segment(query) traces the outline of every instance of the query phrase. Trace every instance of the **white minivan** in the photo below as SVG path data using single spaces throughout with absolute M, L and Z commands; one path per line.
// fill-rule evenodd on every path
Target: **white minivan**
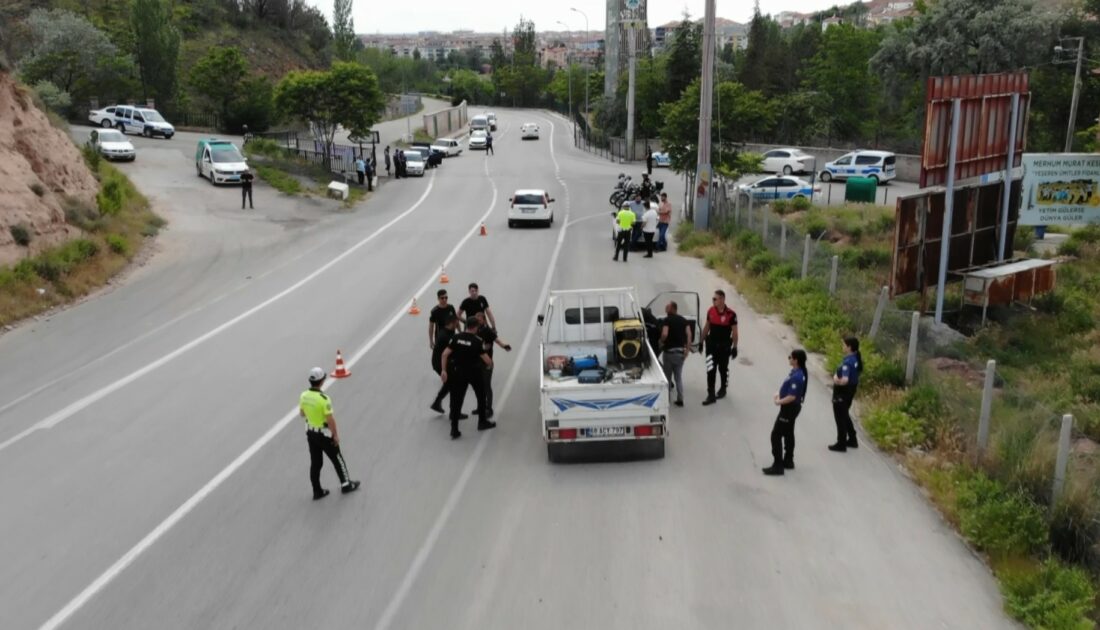
M 489 121 L 487 115 L 475 115 L 470 121 L 469 125 L 471 131 L 483 130 L 488 131 L 490 127 Z
M 893 152 L 862 150 L 858 150 L 844 155 L 832 162 L 827 163 L 820 175 L 820 180 L 827 183 L 833 179 L 846 179 L 850 177 L 867 177 L 875 179 L 880 184 L 895 179 L 896 175 L 896 156 Z

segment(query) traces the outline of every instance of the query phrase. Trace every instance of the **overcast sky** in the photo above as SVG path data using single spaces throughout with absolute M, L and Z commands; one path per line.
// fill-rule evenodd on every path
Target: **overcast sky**
M 481 32 L 497 32 L 513 28 L 521 16 L 533 20 L 537 30 L 567 30 L 556 21 L 563 21 L 572 29 L 580 31 L 585 28 L 584 18 L 568 9 L 573 6 L 587 14 L 590 29 L 595 31 L 604 29 L 606 3 L 596 0 L 354 0 L 353 17 L 357 33 L 408 33 L 433 30 L 443 32 L 465 29 Z M 651 27 L 680 19 L 686 9 L 694 17 L 702 17 L 705 0 L 649 0 L 648 20 Z M 762 0 L 761 5 L 762 12 L 774 14 L 784 11 L 808 12 L 822 10 L 838 4 L 837 0 Z M 718 0 L 716 16 L 745 23 L 751 18 L 753 7 L 752 0 Z M 333 0 L 306 0 L 317 7 L 331 20 Z

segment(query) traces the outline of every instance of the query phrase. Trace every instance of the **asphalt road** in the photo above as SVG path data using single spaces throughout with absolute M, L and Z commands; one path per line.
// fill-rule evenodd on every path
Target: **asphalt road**
M 153 261 L 110 292 L 0 338 L 0 628 L 502 628 L 1008 628 L 994 580 L 889 459 L 867 448 L 842 456 L 825 451 L 833 432 L 828 391 L 814 379 L 798 428 L 797 470 L 783 478 L 764 478 L 774 392 L 785 373 L 790 343 L 782 326 L 752 313 L 737 296 L 742 342 L 729 399 L 704 409 L 704 371 L 698 355 L 688 360 L 686 407 L 676 412 L 665 460 L 609 464 L 550 465 L 538 429 L 536 317 L 545 289 L 635 285 L 643 301 L 668 288 L 709 293 L 723 284 L 696 261 L 667 254 L 612 263 L 606 197 L 620 167 L 571 148 L 565 120 L 545 113 L 501 111 L 495 157 L 465 152 L 425 178 L 390 182 L 350 212 L 323 200 L 287 198 L 259 183 L 255 211 L 240 211 L 237 189 L 216 189 L 193 175 L 193 137 L 183 133 L 171 141 L 137 139 L 138 161 L 122 166 L 170 221 Z M 478 434 L 469 420 L 462 440 L 451 442 L 446 421 L 426 408 L 438 382 L 428 363 L 427 316 L 444 263 L 457 300 L 470 280 L 480 283 L 514 352 L 496 351 L 497 430 Z M 305 436 L 294 409 L 310 366 L 331 366 L 341 348 L 354 374 L 330 387 L 351 473 L 364 482 L 359 493 L 311 502 Z M 505 213 L 510 192 L 545 186 L 557 200 L 553 229 L 509 229 Z M 517 129 L 526 120 L 542 122 L 542 140 L 522 142 Z M 404 314 L 415 295 L 425 314 Z M 323 481 L 335 490 L 336 478 L 327 463 Z

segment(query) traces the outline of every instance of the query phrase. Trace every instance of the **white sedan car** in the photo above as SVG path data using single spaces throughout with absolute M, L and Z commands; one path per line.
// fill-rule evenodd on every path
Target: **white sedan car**
M 424 154 L 417 150 L 413 149 L 402 150 L 406 160 L 406 176 L 416 175 L 422 177 L 425 175 L 426 163 Z
M 93 129 L 90 134 L 88 144 L 103 157 L 109 160 L 118 160 L 133 161 L 136 157 L 136 152 L 133 145 L 122 132 L 115 129 Z
M 448 138 L 438 138 L 430 145 L 430 149 L 441 152 L 447 157 L 451 157 L 458 156 L 462 151 L 461 143 L 457 140 Z
M 471 150 L 485 150 L 487 146 L 487 131 L 478 129 L 472 132 L 468 144 L 468 148 Z
M 553 211 L 550 205 L 554 201 L 545 190 L 533 189 L 522 189 L 516 191 L 510 199 L 510 205 L 508 213 L 508 227 L 515 227 L 518 223 L 528 222 L 543 223 L 547 228 L 553 224 Z
M 763 171 L 786 175 L 790 175 L 794 173 L 808 173 L 814 170 L 815 157 L 795 148 L 782 148 L 764 152 Z
M 521 139 L 525 140 L 528 139 L 539 139 L 539 128 L 537 124 L 528 122 L 521 126 Z
M 775 176 L 777 177 L 767 177 L 750 184 L 741 185 L 739 188 L 742 194 L 749 195 L 755 200 L 759 201 L 778 200 L 776 199 L 787 200 L 802 198 L 812 201 L 814 194 L 820 192 L 820 188 L 814 186 L 802 179 L 791 177 Z

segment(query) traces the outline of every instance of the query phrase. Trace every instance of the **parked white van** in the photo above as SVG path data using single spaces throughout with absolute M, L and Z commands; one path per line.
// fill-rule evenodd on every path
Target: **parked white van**
M 864 150 L 858 150 L 844 155 L 832 162 L 827 163 L 820 175 L 820 180 L 827 183 L 833 179 L 846 179 L 850 177 L 869 177 L 875 179 L 879 183 L 887 182 L 896 178 L 896 155 L 891 152 Z
M 486 115 L 475 115 L 470 121 L 469 125 L 471 131 L 484 130 L 489 132 L 490 126 L 489 120 Z

